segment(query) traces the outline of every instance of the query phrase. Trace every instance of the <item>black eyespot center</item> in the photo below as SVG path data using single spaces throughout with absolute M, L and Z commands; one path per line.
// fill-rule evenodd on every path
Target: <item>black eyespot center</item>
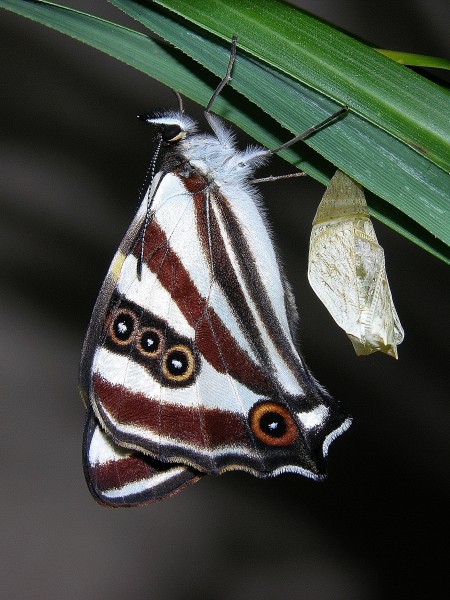
M 181 382 L 188 380 L 192 375 L 194 371 L 195 365 L 193 353 L 188 346 L 181 345 L 177 345 L 172 347 L 164 354 L 162 366 L 164 375 L 170 380 Z
M 161 337 L 158 331 L 153 329 L 149 329 L 144 331 L 141 335 L 140 340 L 140 351 L 144 354 L 152 356 L 156 356 L 161 349 Z
M 114 319 L 111 329 L 111 333 L 113 338 L 117 343 L 121 344 L 128 343 L 132 337 L 134 332 L 135 326 L 135 320 L 132 314 L 128 312 L 120 312 Z
M 286 420 L 283 416 L 276 412 L 268 411 L 261 416 L 259 422 L 260 429 L 265 433 L 270 436 L 275 438 L 279 438 L 283 436 L 286 432 L 287 428 Z
M 188 362 L 186 354 L 182 352 L 178 351 L 174 351 L 170 353 L 167 359 L 167 367 L 170 373 L 174 375 L 181 375 L 185 373 L 188 366 Z

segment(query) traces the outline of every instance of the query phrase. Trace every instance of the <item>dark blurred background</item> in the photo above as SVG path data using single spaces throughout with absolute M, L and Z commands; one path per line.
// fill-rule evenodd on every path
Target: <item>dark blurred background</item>
M 300 336 L 306 359 L 316 376 L 353 415 L 355 424 L 331 447 L 328 481 L 319 484 L 290 474 L 266 482 L 238 472 L 204 480 L 175 497 L 144 509 L 108 510 L 95 505 L 84 483 L 80 455 L 84 413 L 77 391 L 77 369 L 82 342 L 96 295 L 112 256 L 133 215 L 150 155 L 151 133 L 134 115 L 150 109 L 175 105 L 170 90 L 117 61 L 51 30 L 1 11 L 1 282 L 1 520 L 0 590 L 2 598 L 36 600 L 207 599 L 367 600 L 391 598 L 448 598 L 447 522 L 449 509 L 448 267 L 376 221 L 375 228 L 386 253 L 389 280 L 406 335 L 397 361 L 381 354 L 357 358 L 347 337 L 338 329 L 307 283 L 306 270 L 310 226 L 324 187 L 306 179 L 267 184 L 262 190 L 301 314 Z M 381 2 L 303 0 L 299 5 L 381 47 L 448 57 L 448 6 L 445 0 Z M 120 12 L 101 0 L 63 2 L 129 25 Z M 275 158 L 268 172 L 290 172 L 288 165 Z M 187 101 L 187 111 L 200 117 L 200 109 Z

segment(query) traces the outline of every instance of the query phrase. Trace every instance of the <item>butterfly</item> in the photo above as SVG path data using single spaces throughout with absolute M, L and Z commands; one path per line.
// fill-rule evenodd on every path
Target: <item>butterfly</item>
M 298 315 L 291 290 L 284 276 L 256 186 L 252 184 L 253 173 L 275 152 L 253 146 L 239 152 L 231 133 L 209 108 L 229 79 L 236 52 L 235 37 L 227 71 L 204 112 L 213 133 L 199 133 L 195 122 L 184 113 L 181 100 L 179 110 L 141 116 L 156 129 L 156 150 L 151 165 L 151 182 L 109 269 L 96 302 L 82 352 L 80 385 L 87 412 L 83 446 L 84 471 L 89 488 L 97 502 L 111 506 L 133 506 L 151 503 L 174 494 L 206 475 L 217 475 L 232 470 L 243 470 L 262 478 L 290 472 L 320 480 L 325 474 L 325 460 L 331 441 L 350 426 L 350 417 L 315 379 L 306 366 L 295 342 Z

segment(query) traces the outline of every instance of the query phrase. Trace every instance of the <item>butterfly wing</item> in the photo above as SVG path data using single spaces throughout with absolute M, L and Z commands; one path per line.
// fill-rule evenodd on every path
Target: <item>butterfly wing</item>
M 85 347 L 84 369 L 90 373 L 84 380 L 87 398 L 106 433 L 118 446 L 138 450 L 170 465 L 186 465 L 204 473 L 217 474 L 230 469 L 243 469 L 262 477 L 289 471 L 320 478 L 325 472 L 324 460 L 330 441 L 351 424 L 349 418 L 310 375 L 293 342 L 295 311 L 289 299 L 269 232 L 253 196 L 240 189 L 236 198 L 220 193 L 202 174 L 175 172 L 157 176 L 151 191 L 151 218 L 142 241 L 139 237 L 146 210 L 146 199 L 137 215 L 106 278 Z M 141 277 L 136 276 L 142 256 Z
M 201 474 L 187 467 L 179 465 L 169 465 L 137 452 L 124 449 L 117 445 L 102 430 L 91 408 L 88 408 L 83 445 L 83 461 L 86 481 L 93 497 L 100 503 L 113 507 L 128 507 L 145 505 L 170 496 L 180 491 L 200 478 Z

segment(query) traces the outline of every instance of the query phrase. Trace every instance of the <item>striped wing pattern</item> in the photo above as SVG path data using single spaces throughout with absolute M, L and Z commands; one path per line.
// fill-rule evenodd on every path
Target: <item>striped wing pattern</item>
M 84 452 L 84 464 L 85 474 L 91 493 L 98 502 L 107 506 L 126 507 L 145 505 L 164 498 L 169 497 L 200 478 L 201 474 L 187 467 L 180 465 L 168 465 L 143 454 L 125 449 L 113 443 L 100 427 L 92 409 L 89 407 L 88 411 L 83 444 Z
M 330 441 L 351 424 L 348 418 L 312 377 L 293 343 L 296 311 L 285 284 L 269 232 L 254 195 L 241 189 L 238 194 L 223 194 L 215 184 L 197 169 L 158 173 L 112 263 L 96 305 L 84 348 L 81 372 L 84 397 L 93 410 L 88 412 L 84 448 L 85 471 L 91 490 L 100 502 L 120 506 L 146 503 L 172 494 L 205 474 L 217 474 L 238 468 L 263 477 L 290 471 L 316 478 L 324 476 L 324 460 Z M 149 203 L 151 207 L 149 223 L 143 228 Z

